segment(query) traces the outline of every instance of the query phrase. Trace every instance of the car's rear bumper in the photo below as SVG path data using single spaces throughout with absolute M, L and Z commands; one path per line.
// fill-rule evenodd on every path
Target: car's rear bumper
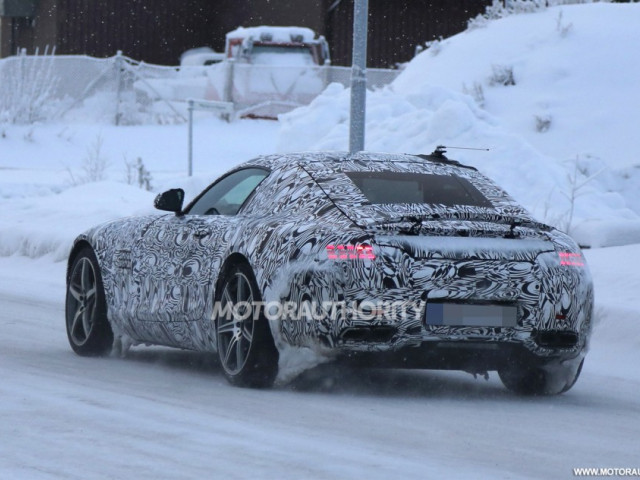
M 379 351 L 358 351 L 345 348 L 339 357 L 340 361 L 353 365 L 380 368 L 409 368 L 453 370 L 460 370 L 477 373 L 515 367 L 520 365 L 530 367 L 578 363 L 584 358 L 585 350 L 580 348 L 566 349 L 556 349 L 545 355 L 538 355 L 532 352 L 522 344 L 501 342 L 455 341 L 437 341 L 435 342 L 424 342 L 418 346 L 406 347 L 395 350 Z

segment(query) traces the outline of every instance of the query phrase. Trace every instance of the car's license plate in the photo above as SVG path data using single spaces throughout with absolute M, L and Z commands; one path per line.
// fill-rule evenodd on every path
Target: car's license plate
M 517 325 L 517 307 L 512 305 L 495 305 L 485 304 L 481 305 L 473 304 L 447 303 L 442 303 L 428 302 L 426 308 L 426 324 L 434 326 L 462 326 L 485 327 L 513 327 Z

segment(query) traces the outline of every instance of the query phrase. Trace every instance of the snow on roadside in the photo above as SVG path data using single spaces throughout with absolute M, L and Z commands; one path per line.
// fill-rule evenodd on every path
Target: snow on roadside
M 595 293 L 595 318 L 591 349 L 587 357 L 589 370 L 623 379 L 640 379 L 640 371 L 637 367 L 638 353 L 640 349 L 640 324 L 638 320 L 638 291 L 640 291 L 640 276 L 638 272 L 638 258 L 640 258 L 640 244 L 617 247 L 586 250 L 585 255 L 593 277 Z
M 94 182 L 67 189 L 60 194 L 43 196 L 4 202 L 3 221 L 0 225 L 0 256 L 8 256 L 16 253 L 34 258 L 53 252 L 53 258 L 58 261 L 66 259 L 73 240 L 78 234 L 96 224 L 126 215 L 152 213 L 152 202 L 154 195 L 144 190 L 126 184 L 114 182 Z
M 74 237 L 91 226 L 120 217 L 153 213 L 153 200 L 156 194 L 169 188 L 183 187 L 188 202 L 217 177 L 235 165 L 263 153 L 273 152 L 276 122 L 243 120 L 230 124 L 214 118 L 202 116 L 194 127 L 193 177 L 187 177 L 187 126 L 181 125 L 116 127 L 111 125 L 66 124 L 3 127 L 4 136 L 0 138 L 0 256 L 19 255 L 38 257 L 49 254 L 57 261 L 65 259 Z M 139 157 L 151 175 L 151 193 L 127 183 L 126 163 L 134 164 Z M 96 158 L 101 158 L 104 168 L 99 181 L 87 181 L 87 172 L 96 165 Z M 133 177 L 129 183 L 137 183 Z

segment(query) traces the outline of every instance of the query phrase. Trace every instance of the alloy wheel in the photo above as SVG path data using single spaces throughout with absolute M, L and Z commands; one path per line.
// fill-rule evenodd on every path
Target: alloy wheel
M 69 329 L 70 336 L 72 340 L 77 346 L 81 346 L 85 344 L 89 338 L 96 320 L 96 297 L 97 287 L 96 274 L 93 266 L 88 258 L 83 257 L 75 266 L 70 278 L 68 291 L 70 295 L 69 302 L 70 315 L 67 321 L 70 322 Z
M 218 347 L 220 351 L 220 358 L 224 368 L 229 374 L 234 375 L 242 371 L 248 359 L 253 342 L 254 328 L 254 313 L 253 309 L 254 295 L 250 281 L 242 272 L 237 271 L 224 286 L 221 299 L 221 311 L 225 313 L 218 318 Z

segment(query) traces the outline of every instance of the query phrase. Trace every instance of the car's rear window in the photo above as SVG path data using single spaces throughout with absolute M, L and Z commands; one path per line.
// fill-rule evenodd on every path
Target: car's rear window
M 454 175 L 445 175 L 393 172 L 386 171 L 380 172 L 345 172 L 371 204 L 390 204 L 413 203 L 439 204 L 447 206 L 462 205 L 485 207 L 492 207 L 492 205 L 475 186 L 465 179 Z

